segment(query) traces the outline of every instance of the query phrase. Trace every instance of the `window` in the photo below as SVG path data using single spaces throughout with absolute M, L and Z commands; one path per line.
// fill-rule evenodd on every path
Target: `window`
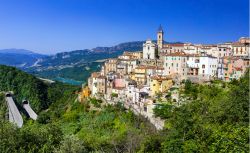
M 203 71 L 203 75 L 205 73 L 204 69 Z
M 148 50 L 150 50 L 150 47 L 148 45 Z
M 166 67 L 168 64 L 169 63 L 166 63 Z
M 205 65 L 203 63 L 202 68 L 205 68 Z
M 178 63 L 177 62 L 176 67 L 178 67 Z
M 172 67 L 174 65 L 172 62 Z

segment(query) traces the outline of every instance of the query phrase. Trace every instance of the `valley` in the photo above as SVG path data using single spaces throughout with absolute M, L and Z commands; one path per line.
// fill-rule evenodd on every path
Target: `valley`
M 5 65 L 14 66 L 18 68 L 36 76 L 64 82 L 69 84 L 81 86 L 82 83 L 83 85 L 92 72 L 101 70 L 100 69 L 104 59 L 116 57 L 122 54 L 125 50 L 137 51 L 142 49 L 141 45 L 142 45 L 143 41 L 137 41 L 133 42 L 122 43 L 111 47 L 98 47 L 91 49 L 78 50 L 66 52 L 58 53 L 54 55 L 42 55 L 34 53 L 30 51 L 17 49 L 0 50 L 0 63 Z

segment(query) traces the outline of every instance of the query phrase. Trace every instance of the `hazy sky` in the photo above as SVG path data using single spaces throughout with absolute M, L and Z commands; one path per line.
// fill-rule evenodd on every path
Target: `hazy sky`
M 249 19 L 248 12 L 249 3 L 248 0 L 0 0 L 0 49 L 13 48 L 20 48 L 32 50 L 41 53 L 52 54 L 58 52 L 79 49 L 92 48 L 98 46 L 111 46 L 123 42 L 142 40 L 149 38 L 156 39 L 156 30 L 161 23 L 165 31 L 165 41 L 177 41 L 199 43 L 216 43 L 228 41 L 234 41 L 243 36 L 248 36 Z

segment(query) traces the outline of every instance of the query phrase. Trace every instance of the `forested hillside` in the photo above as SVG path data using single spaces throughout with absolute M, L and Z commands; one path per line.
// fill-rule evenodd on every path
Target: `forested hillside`
M 0 91 L 13 91 L 14 93 L 14 98 L 16 98 L 17 103 L 21 104 L 22 100 L 25 99 L 29 100 L 32 107 L 37 112 L 48 108 L 50 104 L 54 102 L 58 98 L 60 98 L 60 92 L 61 94 L 64 90 L 56 89 L 56 87 L 61 83 L 50 84 L 43 81 L 31 75 L 24 72 L 13 67 L 6 66 L 2 65 L 0 65 Z M 59 95 L 56 98 L 55 95 Z
M 228 83 L 217 81 L 207 85 L 192 84 L 190 81 L 186 81 L 182 92 L 188 101 L 180 107 L 176 107 L 172 102 L 165 102 L 154 110 L 156 115 L 162 118 L 166 119 L 164 130 L 158 131 L 142 117 L 136 116 L 130 111 L 125 109 L 120 105 L 113 106 L 105 105 L 102 101 L 95 99 L 89 99 L 81 103 L 76 100 L 77 96 L 74 92 L 79 88 L 57 83 L 48 85 L 25 73 L 9 67 L 2 66 L 1 71 L 10 79 L 5 79 L 0 72 L 1 83 L 9 90 L 13 90 L 18 93 L 17 99 L 22 97 L 22 93 L 26 94 L 37 100 L 33 105 L 43 102 L 43 98 L 40 99 L 39 94 L 44 95 L 48 101 L 45 107 L 38 107 L 40 110 L 37 121 L 25 119 L 25 123 L 23 127 L 19 129 L 11 124 L 5 119 L 4 110 L 6 110 L 6 106 L 4 102 L 4 96 L 0 94 L 0 121 L 1 127 L 0 138 L 0 150 L 3 152 L 35 152 L 55 152 L 66 153 L 70 152 L 74 153 L 83 152 L 105 152 L 109 153 L 116 152 L 156 152 L 160 153 L 213 152 L 217 153 L 224 152 L 249 152 L 249 116 L 248 112 L 249 100 L 249 71 L 243 78 Z M 19 91 L 18 89 L 29 82 L 35 86 L 29 85 Z M 32 93 L 36 89 L 41 91 Z M 10 77 L 13 75 L 20 79 Z

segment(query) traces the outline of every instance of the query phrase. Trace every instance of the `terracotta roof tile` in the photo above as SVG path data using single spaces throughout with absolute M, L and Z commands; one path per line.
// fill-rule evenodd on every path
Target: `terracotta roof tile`
M 146 69 L 148 67 L 144 65 L 140 65 L 135 68 L 136 69 Z
M 174 53 L 165 53 L 164 55 L 164 53 L 161 55 L 166 56 L 187 56 L 187 54 L 183 52 L 176 52 Z
M 91 77 L 96 78 L 100 76 L 101 75 L 100 72 L 93 72 L 91 75 Z
M 242 71 L 243 69 L 239 67 L 238 67 L 233 68 L 237 71 Z

